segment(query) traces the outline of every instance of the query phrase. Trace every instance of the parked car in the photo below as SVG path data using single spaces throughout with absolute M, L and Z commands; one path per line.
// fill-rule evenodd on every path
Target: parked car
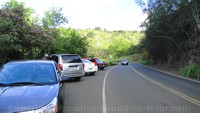
M 94 72 L 95 74 L 98 70 L 98 66 L 93 63 L 92 62 L 88 60 L 82 59 L 82 61 L 84 64 L 84 69 L 86 74 L 94 75 Z
M 99 70 L 103 70 L 105 67 L 104 63 L 99 59 L 97 58 L 83 58 L 92 62 L 97 66 L 98 66 L 98 68 Z
M 74 78 L 74 79 L 79 81 L 81 78 L 82 77 L 85 75 L 84 66 L 81 60 L 81 57 L 79 55 L 73 54 L 52 54 L 54 55 L 50 55 L 49 58 L 51 60 L 53 60 L 58 63 L 58 65 L 60 69 L 63 73 L 66 76 L 70 76 L 68 77 Z
M 1 68 L 0 73 L 0 112 L 3 113 L 16 113 L 20 112 L 33 113 L 54 113 L 59 111 L 60 112 L 62 111 L 63 101 L 63 97 L 61 93 L 62 83 L 69 78 L 62 75 L 62 73 L 59 69 L 57 65 L 54 61 L 32 60 L 28 60 L 30 61 L 15 61 L 4 64 Z
M 127 60 L 122 60 L 121 63 L 121 65 L 128 65 L 129 63 L 129 61 Z
M 104 60 L 103 62 L 105 67 L 109 66 L 108 65 Z

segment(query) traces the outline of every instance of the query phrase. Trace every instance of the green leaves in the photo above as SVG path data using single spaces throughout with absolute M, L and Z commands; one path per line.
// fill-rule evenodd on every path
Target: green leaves
M 200 42 L 198 38 L 199 31 L 194 18 L 197 13 L 195 13 L 200 11 L 199 8 L 200 4 L 198 0 L 194 0 L 190 1 L 186 0 L 177 0 L 148 0 L 148 2 L 145 6 L 147 7 L 142 7 L 148 15 L 148 17 L 146 21 L 145 21 L 143 25 L 146 29 L 145 33 L 146 37 L 142 44 L 145 50 L 147 50 L 150 54 L 150 60 L 151 59 L 156 62 L 154 63 L 159 63 L 168 64 L 168 66 L 171 66 L 191 63 L 192 62 L 188 62 L 192 60 L 193 63 L 197 63 L 200 59 L 190 59 L 196 57 L 200 54 L 200 50 L 198 46 L 194 44 L 194 42 L 199 44 Z M 192 54 L 191 55 L 192 51 L 196 51 L 196 53 Z M 187 59 L 189 60 L 184 60 Z
M 52 46 L 52 38 L 49 34 L 49 32 L 43 29 L 39 26 L 37 24 L 33 24 L 27 19 L 29 19 L 31 14 L 31 10 L 28 9 L 30 8 L 24 8 L 23 3 L 19 3 L 14 0 L 12 0 L 6 4 L 0 11 L 0 44 L 1 46 L 0 51 L 0 55 L 1 59 L 0 64 L 4 63 L 11 60 L 41 58 L 44 53 L 48 51 Z
M 56 29 L 55 29 L 54 33 L 56 34 L 56 38 L 54 44 L 54 51 L 57 53 L 63 53 L 74 54 L 78 54 L 82 56 L 86 56 L 87 49 L 88 43 L 86 42 L 86 38 L 82 37 L 78 34 L 78 32 L 73 29 L 69 28 L 70 29 L 63 28 L 65 27 L 61 27 Z
M 141 39 L 144 37 L 143 33 L 135 31 L 108 31 L 97 29 L 98 27 L 96 29 L 92 30 L 86 29 L 88 30 L 78 30 L 79 34 L 87 38 L 87 43 L 88 41 L 89 46 L 87 46 L 87 56 L 92 57 L 108 58 L 111 56 L 115 57 L 119 57 L 128 55 L 133 54 L 134 50 L 133 46 L 135 46 L 139 44 Z
M 50 11 L 45 12 L 44 17 L 42 20 L 43 26 L 45 28 L 54 28 L 60 26 L 62 24 L 64 24 L 68 22 L 67 18 L 63 15 L 61 11 L 62 11 L 62 8 L 56 8 L 54 7 L 49 10 Z
M 190 65 L 188 66 L 187 66 L 179 70 L 179 73 L 183 76 L 194 78 L 200 79 L 200 66 L 196 65 Z

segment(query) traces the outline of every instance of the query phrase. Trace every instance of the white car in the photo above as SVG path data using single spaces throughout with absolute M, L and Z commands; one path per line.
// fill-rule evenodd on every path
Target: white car
M 94 73 L 98 71 L 98 67 L 99 66 L 95 65 L 96 64 L 88 60 L 82 59 L 82 61 L 84 65 L 84 69 L 86 74 L 94 75 Z

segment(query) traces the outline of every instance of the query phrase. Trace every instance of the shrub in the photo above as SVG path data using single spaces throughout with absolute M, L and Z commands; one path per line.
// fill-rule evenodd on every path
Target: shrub
M 148 65 L 149 63 L 147 60 L 141 59 L 140 58 L 139 63 L 140 63 L 144 65 Z
M 179 70 L 179 74 L 183 76 L 194 78 L 200 79 L 200 66 L 196 65 L 190 65 L 188 66 L 187 66 Z

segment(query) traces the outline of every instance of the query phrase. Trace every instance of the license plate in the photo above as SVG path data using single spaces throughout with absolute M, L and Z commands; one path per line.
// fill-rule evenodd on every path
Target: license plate
M 77 70 L 77 67 L 71 67 L 68 69 L 73 70 Z

